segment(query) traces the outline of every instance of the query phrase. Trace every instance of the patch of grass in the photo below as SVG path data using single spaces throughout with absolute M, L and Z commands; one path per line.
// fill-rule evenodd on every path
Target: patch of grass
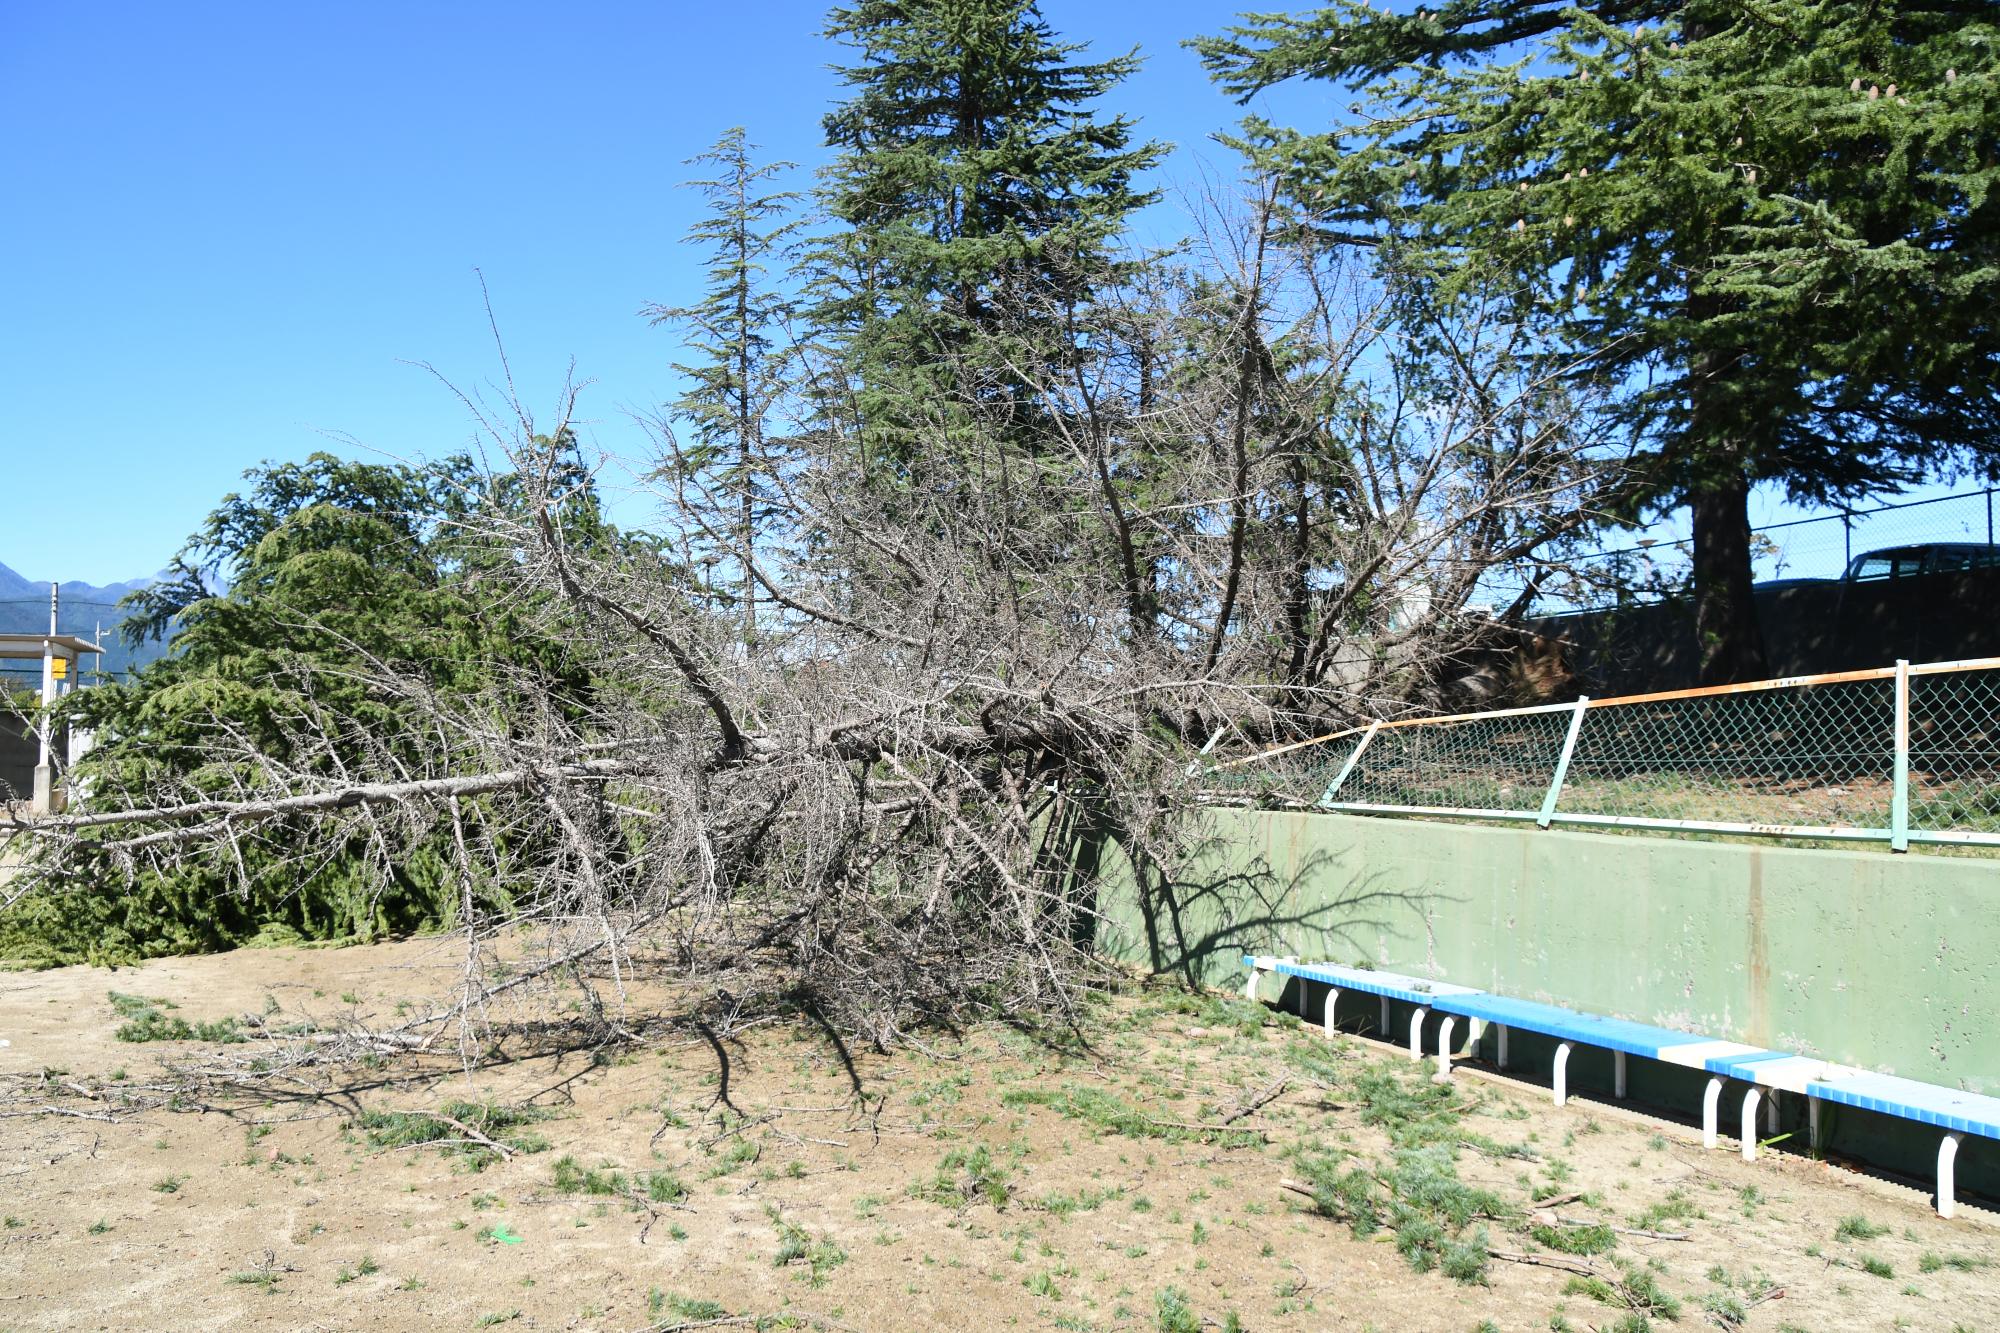
M 280 1274 L 274 1264 L 268 1262 L 256 1268 L 240 1270 L 229 1275 L 228 1282 L 239 1285 L 258 1286 L 267 1295 L 274 1293 L 279 1284 Z
M 774 1266 L 783 1267 L 802 1262 L 808 1266 L 810 1284 L 816 1287 L 823 1284 L 828 1274 L 846 1262 L 850 1256 L 829 1236 L 814 1237 L 805 1228 L 784 1218 L 776 1206 L 766 1206 L 766 1215 L 778 1232 L 779 1248 L 774 1258 Z
M 566 1195 L 621 1196 L 628 1192 L 628 1180 L 623 1172 L 609 1166 L 592 1169 L 583 1167 L 573 1155 L 565 1155 L 554 1163 L 552 1170 L 552 1186 L 558 1193 Z
M 1050 1108 L 1067 1118 L 1085 1121 L 1105 1133 L 1140 1139 L 1156 1139 L 1175 1142 L 1202 1141 L 1246 1146 L 1264 1141 L 1261 1131 L 1223 1128 L 1188 1128 L 1185 1124 L 1157 1121 L 1104 1089 L 1070 1084 L 1058 1090 L 1012 1088 L 1002 1094 L 1002 1105 L 1012 1108 L 1034 1105 Z
M 1032 1293 L 1046 1299 L 1060 1301 L 1063 1296 L 1052 1275 L 1046 1272 L 1038 1272 L 1023 1280 L 1023 1285 Z
M 1973 1272 L 1992 1266 L 1994 1259 L 1986 1255 L 1940 1255 L 1932 1251 L 1924 1251 L 1919 1260 L 1919 1271 L 1929 1275 L 1947 1267 L 1959 1272 Z
M 449 1121 L 456 1121 L 515 1152 L 538 1153 L 548 1149 L 549 1140 L 525 1127 L 550 1118 L 551 1113 L 536 1107 L 455 1101 L 444 1104 L 436 1114 L 416 1111 L 365 1111 L 355 1123 L 372 1146 L 397 1150 L 432 1144 L 444 1155 L 463 1158 L 473 1170 L 482 1170 L 501 1156 L 490 1147 L 468 1137 Z
M 1386 1063 L 1363 1070 L 1349 1087 L 1358 1104 L 1361 1122 L 1384 1130 L 1397 1148 L 1413 1148 L 1435 1143 L 1459 1143 L 1461 1136 L 1459 1121 L 1463 1108 L 1453 1084 L 1437 1084 L 1427 1077 L 1410 1075 Z
M 1702 1217 L 1702 1212 L 1683 1188 L 1675 1187 L 1661 1200 L 1656 1202 L 1634 1217 L 1632 1224 L 1637 1230 L 1657 1230 L 1666 1222 L 1686 1221 Z
M 1169 1286 L 1156 1291 L 1154 1300 L 1155 1316 L 1154 1322 L 1157 1333 L 1201 1333 L 1202 1321 L 1191 1305 L 1185 1292 L 1176 1287 Z
M 166 1194 L 178 1193 L 189 1177 L 183 1175 L 169 1175 L 157 1181 L 151 1187 L 154 1191 Z
M 1725 1328 L 1739 1328 L 1747 1319 L 1747 1312 L 1739 1300 L 1727 1292 L 1710 1292 L 1701 1297 L 1702 1309 L 1711 1321 Z
M 1836 1238 L 1842 1240 L 1872 1240 L 1887 1234 L 1891 1230 L 1889 1226 L 1875 1222 L 1860 1214 L 1854 1214 L 1841 1219 L 1835 1230 Z
M 662 1292 L 654 1287 L 648 1295 L 648 1313 L 656 1320 L 668 1313 L 678 1320 L 689 1322 L 720 1320 L 730 1317 L 726 1308 L 715 1301 Z
M 1034 1201 L 1030 1206 L 1065 1219 L 1078 1212 L 1094 1211 L 1108 1201 L 1117 1198 L 1123 1191 L 1085 1189 L 1073 1194 L 1054 1192 L 1045 1195 Z
M 677 1203 L 687 1198 L 689 1191 L 685 1184 L 672 1172 L 665 1170 L 654 1170 L 644 1174 L 640 1180 L 646 1198 L 655 1203 Z
M 1894 1277 L 1893 1267 L 1887 1262 L 1876 1256 L 1865 1256 L 1861 1262 L 1861 1266 L 1864 1271 L 1873 1276 L 1885 1279 L 1890 1279 Z
M 1346 1221 L 1356 1237 L 1365 1237 L 1384 1227 L 1394 1232 L 1398 1252 L 1419 1272 L 1439 1271 L 1459 1282 L 1484 1282 L 1488 1273 L 1487 1238 L 1484 1228 L 1465 1234 L 1476 1220 L 1510 1218 L 1514 1211 L 1494 1192 L 1470 1186 L 1458 1176 L 1451 1144 L 1433 1142 L 1395 1150 L 1389 1166 L 1348 1167 L 1342 1154 L 1301 1154 L 1294 1159 L 1311 1185 L 1317 1211 Z
M 109 1232 L 112 1228 L 107 1220 L 101 1219 L 86 1228 L 89 1235 L 100 1235 Z
M 480 1316 L 475 1322 L 474 1328 L 483 1328 L 495 1326 L 521 1319 L 522 1312 L 517 1308 L 511 1310 L 499 1312 L 493 1312 Z
M 133 1043 L 197 1040 L 217 1043 L 238 1044 L 249 1040 L 241 1029 L 240 1019 L 232 1017 L 210 1022 L 193 1023 L 169 1012 L 179 1007 L 172 1002 L 111 991 L 106 994 L 115 1012 L 127 1020 L 114 1032 L 117 1040 Z
M 341 1268 L 336 1274 L 335 1285 L 344 1285 L 361 1277 L 372 1275 L 380 1271 L 379 1266 L 371 1256 L 364 1256 L 354 1269 Z
M 1562 1290 L 1565 1295 L 1580 1294 L 1605 1305 L 1630 1311 L 1643 1317 L 1656 1315 L 1669 1320 L 1678 1319 L 1681 1308 L 1679 1300 L 1663 1290 L 1651 1272 L 1641 1268 L 1625 1266 L 1617 1280 L 1580 1276 L 1571 1278 Z
M 740 1137 L 732 1143 L 730 1148 L 720 1156 L 715 1165 L 707 1172 L 710 1178 L 729 1174 L 742 1166 L 754 1163 L 761 1155 L 761 1147 L 756 1141 Z
M 1559 1226 L 1536 1224 L 1530 1227 L 1530 1234 L 1536 1242 L 1547 1248 L 1568 1254 L 1591 1255 L 1607 1252 L 1616 1245 L 1616 1235 L 1609 1224 L 1595 1224 L 1576 1226 Z
M 1008 1170 L 994 1160 L 990 1149 L 983 1144 L 972 1148 L 957 1149 L 945 1155 L 934 1174 L 928 1180 L 921 1180 L 911 1187 L 912 1195 L 935 1202 L 960 1204 L 983 1198 L 996 1209 L 1005 1208 L 1011 1192 Z

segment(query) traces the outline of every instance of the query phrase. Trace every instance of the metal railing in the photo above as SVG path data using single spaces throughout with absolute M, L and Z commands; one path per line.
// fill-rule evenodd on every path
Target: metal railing
M 1450 716 L 1379 722 L 1216 764 L 1209 770 L 1222 795 L 1252 795 L 1328 811 L 1469 818 L 1884 842 L 1900 852 L 1913 843 L 2000 844 L 2000 657 L 1893 667 Z

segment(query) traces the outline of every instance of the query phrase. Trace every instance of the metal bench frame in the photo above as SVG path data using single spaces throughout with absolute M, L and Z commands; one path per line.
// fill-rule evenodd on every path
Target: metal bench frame
M 1815 1150 L 1821 1143 L 1821 1102 L 1855 1106 L 1943 1130 L 1936 1165 L 1938 1215 L 1949 1219 L 1955 1213 L 1955 1160 L 1965 1135 L 2000 1139 L 2000 1099 L 1787 1053 L 1498 995 L 1479 989 L 1370 969 L 1300 962 L 1296 957 L 1245 955 L 1245 999 L 1258 1000 L 1260 978 L 1268 972 L 1328 986 L 1321 1023 L 1328 1037 L 1335 1032 L 1335 1009 L 1343 989 L 1377 995 L 1380 1002 L 1379 1033 L 1389 1037 L 1392 1001 L 1413 1005 L 1408 1034 L 1410 1059 L 1422 1058 L 1422 1026 L 1433 1009 L 1440 1015 L 1436 1080 L 1451 1080 L 1456 1019 L 1468 1019 L 1468 1045 L 1476 1048 L 1487 1025 L 1496 1028 L 1497 1066 L 1507 1068 L 1510 1028 L 1518 1027 L 1556 1038 L 1551 1092 L 1558 1107 L 1568 1101 L 1568 1062 L 1575 1045 L 1611 1049 L 1614 1059 L 1613 1097 L 1626 1097 L 1629 1054 L 1707 1072 L 1702 1115 L 1704 1148 L 1718 1144 L 1721 1094 L 1731 1080 L 1745 1084 L 1740 1117 L 1740 1151 L 1745 1162 L 1756 1159 L 1758 1111 L 1764 1111 L 1766 1134 L 1777 1130 L 1780 1092 L 1790 1092 L 1806 1098 L 1809 1140 Z

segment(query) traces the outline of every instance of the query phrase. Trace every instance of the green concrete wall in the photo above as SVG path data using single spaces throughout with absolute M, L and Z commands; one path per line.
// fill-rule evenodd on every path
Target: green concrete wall
M 1816 850 L 1675 838 L 1319 814 L 1218 810 L 1205 813 L 1192 874 L 1139 891 L 1130 876 L 1103 892 L 1100 946 L 1116 957 L 1210 981 L 1238 978 L 1244 951 L 1375 966 L 1823 1058 L 1973 1091 L 2000 1092 L 2000 860 L 1840 849 Z

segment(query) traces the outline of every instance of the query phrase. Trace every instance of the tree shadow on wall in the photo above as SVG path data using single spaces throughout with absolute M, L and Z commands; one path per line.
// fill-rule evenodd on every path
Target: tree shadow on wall
M 1429 906 L 1456 901 L 1447 894 L 1400 886 L 1387 871 L 1358 869 L 1336 849 L 1318 848 L 1305 855 L 1289 874 L 1281 873 L 1264 853 L 1247 848 L 1242 840 L 1210 832 L 1188 844 L 1173 868 L 1112 838 L 1091 857 L 1094 867 L 1108 854 L 1120 858 L 1128 869 L 1148 967 L 1156 975 L 1177 975 L 1189 987 L 1199 987 L 1207 977 L 1238 969 L 1243 953 L 1293 954 L 1319 962 L 1362 956 L 1374 939 L 1422 926 Z

